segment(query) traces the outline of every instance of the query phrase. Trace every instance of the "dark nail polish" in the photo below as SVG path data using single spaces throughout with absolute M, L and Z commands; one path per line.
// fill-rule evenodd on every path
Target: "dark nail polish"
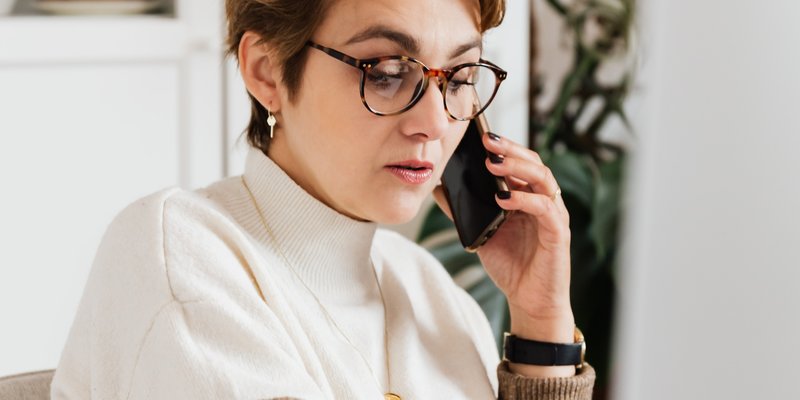
M 489 153 L 489 158 L 491 163 L 494 164 L 499 164 L 503 163 L 504 159 L 504 157 L 503 156 L 492 153 Z
M 500 141 L 501 137 L 495 133 L 489 132 L 488 134 L 490 139 L 494 141 Z
M 509 191 L 498 191 L 497 195 L 498 197 L 499 198 L 503 200 L 507 200 L 511 198 L 511 192 Z

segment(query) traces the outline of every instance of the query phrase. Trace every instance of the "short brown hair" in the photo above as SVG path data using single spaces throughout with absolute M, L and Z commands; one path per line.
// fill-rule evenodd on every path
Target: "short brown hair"
M 281 66 L 281 74 L 288 91 L 288 100 L 293 103 L 299 91 L 307 54 L 305 45 L 326 15 L 328 9 L 334 0 L 226 0 L 227 30 L 227 54 L 238 58 L 238 49 L 240 41 L 246 31 L 252 31 L 258 34 L 264 43 L 268 43 L 274 51 L 275 63 Z M 269 129 L 267 125 L 267 110 L 250 94 L 251 104 L 251 118 L 246 131 L 249 144 L 260 149 L 266 154 L 269 146 Z M 502 22 L 505 11 L 505 0 L 479 0 L 481 11 L 481 33 L 497 26 Z

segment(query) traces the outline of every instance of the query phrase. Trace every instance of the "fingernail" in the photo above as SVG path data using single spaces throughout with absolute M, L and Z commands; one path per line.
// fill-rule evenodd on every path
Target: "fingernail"
M 500 155 L 495 154 L 490 152 L 489 155 L 490 162 L 493 164 L 502 164 L 504 160 L 504 157 Z
M 495 133 L 489 132 L 488 134 L 490 139 L 494 141 L 500 141 L 501 137 Z
M 497 195 L 499 199 L 506 200 L 510 199 L 511 197 L 511 192 L 509 191 L 498 191 Z

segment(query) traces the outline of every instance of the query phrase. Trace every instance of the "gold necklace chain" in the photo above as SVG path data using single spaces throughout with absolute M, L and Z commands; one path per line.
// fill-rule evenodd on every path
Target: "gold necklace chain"
M 260 207 L 248 185 L 243 174 L 241 180 L 253 203 L 264 227 L 284 261 L 295 276 L 316 301 L 328 320 L 345 340 L 360 356 L 369 370 L 378 387 L 382 387 L 370 364 L 366 358 L 356 346 L 352 342 L 335 321 L 329 312 L 316 295 L 295 270 L 288 258 L 284 253 L 276 236 L 271 229 Z M 387 385 L 389 389 L 384 395 L 384 400 L 401 400 L 401 397 L 391 391 L 391 378 L 388 345 L 388 317 L 386 304 L 374 263 L 370 260 L 375 281 L 378 288 L 384 312 L 384 345 L 387 375 Z

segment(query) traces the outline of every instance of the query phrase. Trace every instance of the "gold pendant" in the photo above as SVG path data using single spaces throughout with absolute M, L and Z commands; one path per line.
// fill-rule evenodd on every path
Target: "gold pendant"
M 390 392 L 384 394 L 384 399 L 387 400 L 402 400 L 400 396 L 396 394 Z

